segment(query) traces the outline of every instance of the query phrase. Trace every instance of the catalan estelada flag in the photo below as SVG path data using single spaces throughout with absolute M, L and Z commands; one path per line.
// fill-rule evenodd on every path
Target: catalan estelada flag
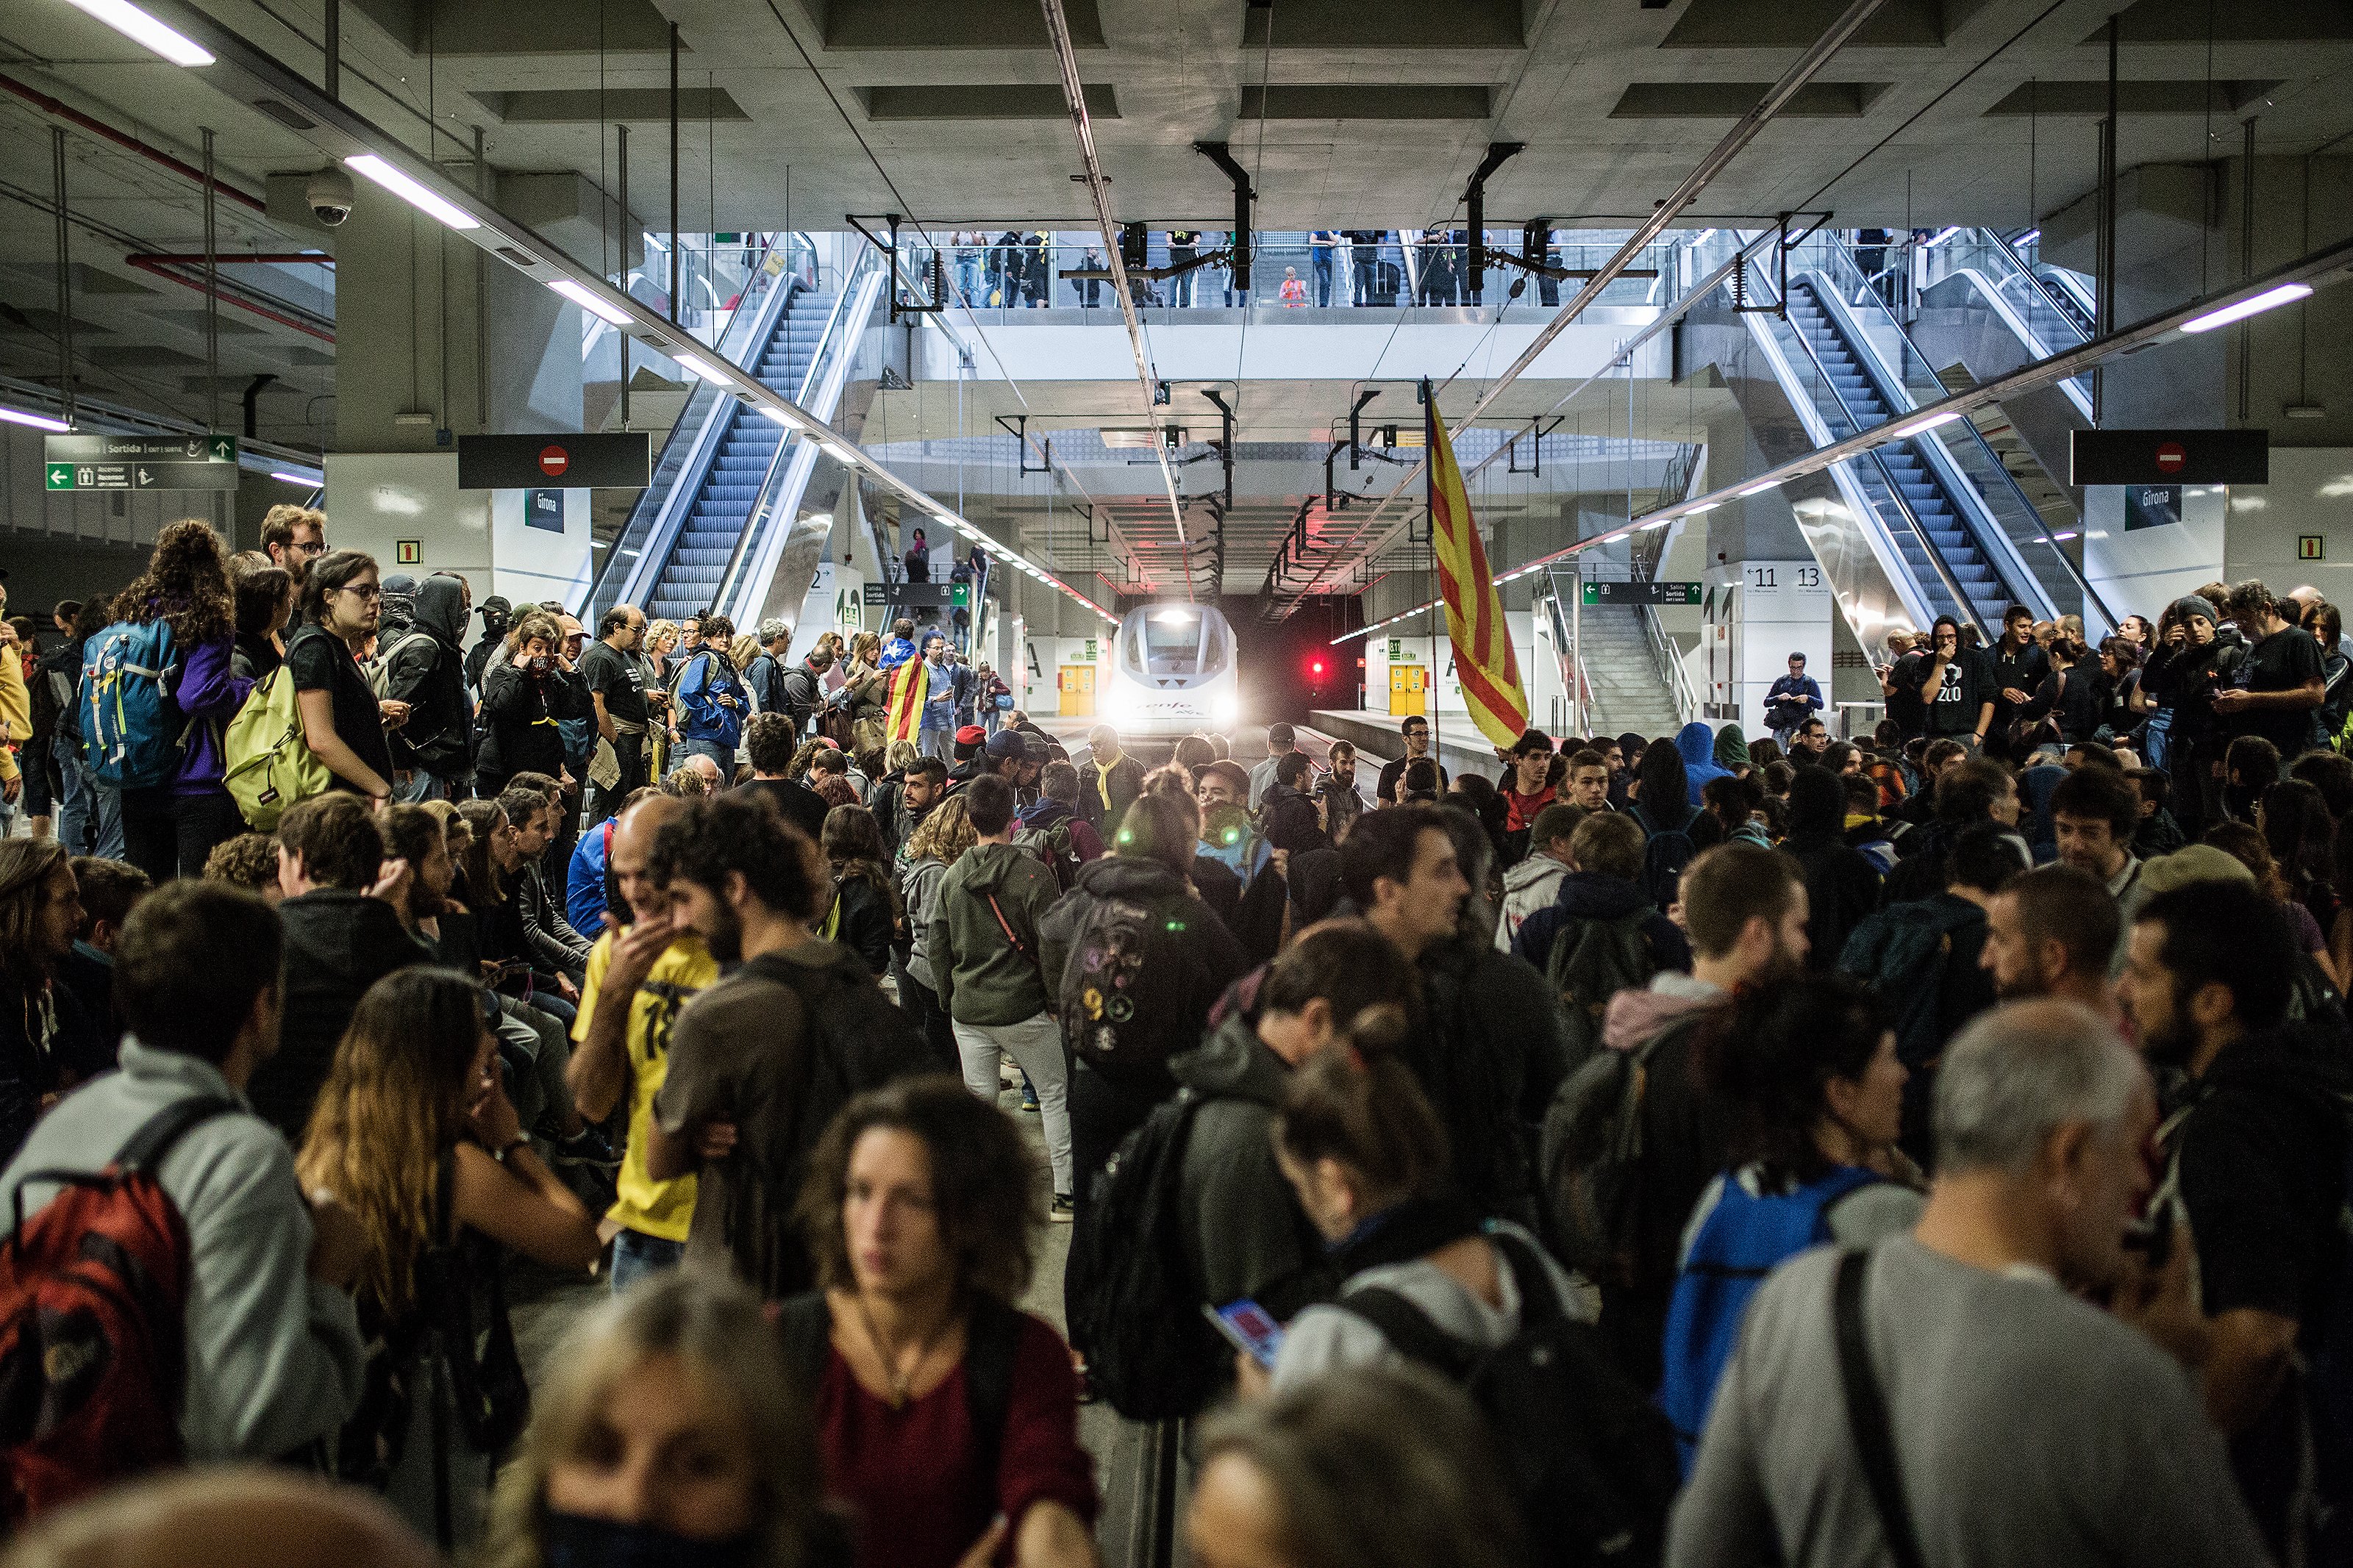
M 1482 734 L 1498 748 L 1509 748 L 1526 729 L 1528 709 L 1513 644 L 1458 465 L 1433 393 L 1426 393 L 1426 469 L 1433 547 L 1456 671 L 1472 718 Z
M 917 742 L 922 711 L 928 693 L 928 677 L 925 664 L 919 658 L 910 658 L 883 672 L 886 687 L 885 701 L 886 743 L 897 741 Z

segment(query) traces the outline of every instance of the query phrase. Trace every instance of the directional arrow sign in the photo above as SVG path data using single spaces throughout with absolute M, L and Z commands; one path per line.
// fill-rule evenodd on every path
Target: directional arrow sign
M 46 467 L 45 475 L 46 488 L 50 490 L 66 490 L 75 489 L 75 473 L 71 465 L 52 463 Z
M 235 463 L 237 459 L 237 441 L 234 437 L 216 436 L 211 438 L 209 460 L 223 463 Z

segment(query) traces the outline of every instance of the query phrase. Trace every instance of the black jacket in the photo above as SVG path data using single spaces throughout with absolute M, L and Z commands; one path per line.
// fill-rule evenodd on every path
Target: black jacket
M 1449 1133 L 1456 1183 L 1486 1214 L 1532 1226 L 1536 1223 L 1535 1158 L 1541 1122 L 1568 1064 L 1556 999 L 1543 976 L 1524 961 L 1460 935 L 1426 948 L 1418 964 L 1426 988 L 1424 1019 L 1409 1035 L 1402 1054 L 1414 1068 Z
M 247 1092 L 256 1110 L 298 1145 L 342 1037 L 362 996 L 378 979 L 403 968 L 430 961 L 430 954 L 406 933 L 391 905 L 359 891 L 323 888 L 285 900 L 280 907 L 284 945 L 284 997 L 278 1051 L 255 1070 Z
M 486 789 L 493 782 L 500 784 L 518 772 L 534 771 L 559 777 L 565 763 L 563 739 L 555 720 L 581 717 L 578 683 L 556 668 L 535 677 L 510 660 L 495 662 L 483 675 L 483 710 L 485 731 L 476 764 Z
M 428 575 L 416 590 L 411 632 L 419 634 L 378 639 L 387 652 L 387 696 L 411 704 L 407 722 L 388 734 L 396 768 L 420 769 L 441 779 L 461 777 L 470 770 L 471 712 L 465 692 L 460 642 L 466 621 L 463 584 L 454 577 Z
M 1132 1072 L 1109 1060 L 1088 1064 L 1131 1090 L 1163 1098 L 1176 1088 L 1165 1064 L 1199 1042 L 1216 1000 L 1251 967 L 1242 945 L 1184 880 L 1160 862 L 1128 856 L 1109 854 L 1080 867 L 1072 888 L 1050 910 L 1039 927 L 1040 965 L 1050 988 L 1060 990 L 1068 973 L 1074 946 L 1099 908 L 1114 900 L 1144 909 L 1142 948 L 1126 975 L 1110 977 L 1132 1005 L 1131 1025 L 1116 1031 L 1120 1050 L 1134 1051 L 1137 1060 Z M 1063 999 L 1065 1032 L 1074 1026 L 1071 998 Z
M 888 971 L 897 923 L 896 909 L 892 893 L 874 879 L 860 873 L 845 877 L 837 883 L 833 942 L 857 954 L 871 973 L 879 976 Z

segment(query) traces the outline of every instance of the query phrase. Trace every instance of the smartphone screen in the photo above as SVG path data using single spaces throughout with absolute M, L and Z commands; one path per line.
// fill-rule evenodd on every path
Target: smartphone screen
M 1271 1371 L 1283 1339 L 1283 1328 L 1271 1314 L 1254 1300 L 1244 1297 L 1219 1308 L 1205 1305 L 1202 1310 L 1225 1338 L 1238 1350 L 1252 1357 L 1261 1367 Z

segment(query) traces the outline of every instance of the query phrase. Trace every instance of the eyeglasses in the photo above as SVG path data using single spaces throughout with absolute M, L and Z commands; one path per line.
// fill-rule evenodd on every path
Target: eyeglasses
M 295 546 L 296 551 L 301 554 L 307 557 L 315 557 L 322 554 L 327 551 L 322 540 L 305 542 L 298 542 Z
M 383 591 L 380 584 L 348 584 L 329 592 L 353 594 L 364 599 L 381 599 Z

